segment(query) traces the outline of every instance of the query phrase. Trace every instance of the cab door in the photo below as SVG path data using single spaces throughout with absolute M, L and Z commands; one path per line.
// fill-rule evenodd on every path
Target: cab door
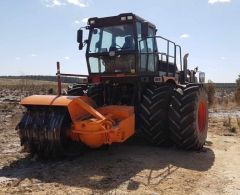
M 139 66 L 140 74 L 149 74 L 156 73 L 157 70 L 156 70 L 158 58 L 157 51 L 155 36 L 155 29 L 152 27 L 148 27 L 148 33 L 147 37 L 143 38 L 141 35 L 140 37 L 138 32 L 139 46 Z M 138 31 L 140 31 L 139 27 L 138 26 Z

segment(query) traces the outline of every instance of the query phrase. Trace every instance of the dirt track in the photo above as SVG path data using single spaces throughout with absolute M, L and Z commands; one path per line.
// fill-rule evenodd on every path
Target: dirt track
M 133 140 L 121 145 L 114 145 L 108 150 L 95 150 L 85 151 L 82 155 L 77 158 L 67 159 L 59 161 L 41 162 L 31 158 L 25 153 L 21 152 L 17 133 L 14 129 L 16 124 L 20 117 L 21 110 L 14 98 L 11 100 L 5 100 L 0 103 L 0 177 L 0 194 L 90 194 L 197 194 L 240 194 L 240 141 L 239 132 L 235 133 L 229 133 L 223 125 L 223 118 L 215 114 L 210 115 L 209 131 L 207 143 L 203 151 L 199 152 L 187 152 L 171 148 L 162 148 L 152 147 L 140 140 Z

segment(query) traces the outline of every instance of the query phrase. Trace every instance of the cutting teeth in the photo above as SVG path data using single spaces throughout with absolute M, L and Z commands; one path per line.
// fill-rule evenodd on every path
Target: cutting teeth
M 61 156 L 65 154 L 65 147 L 69 141 L 67 137 L 67 130 L 70 128 L 71 122 L 67 109 L 64 107 L 54 107 L 30 106 L 32 107 L 27 107 L 27 111 L 20 122 L 17 127 L 19 130 L 19 134 L 21 143 L 32 155 L 37 154 L 41 158 L 53 158 Z

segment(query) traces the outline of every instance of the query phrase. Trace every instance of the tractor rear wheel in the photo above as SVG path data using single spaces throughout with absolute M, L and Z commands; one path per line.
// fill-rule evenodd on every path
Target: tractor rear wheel
M 138 125 L 142 133 L 147 140 L 151 143 L 155 145 L 165 145 L 169 144 L 168 118 L 168 113 L 170 101 L 171 94 L 171 90 L 170 86 L 166 85 L 162 85 L 160 86 L 153 86 L 146 88 L 147 89 L 143 92 L 139 113 L 139 123 Z
M 173 142 L 179 147 L 185 149 L 201 149 L 206 141 L 208 126 L 208 111 L 207 96 L 205 91 L 201 85 L 191 85 L 191 84 L 184 87 L 180 87 L 175 90 L 173 94 L 169 112 L 169 118 L 170 136 Z

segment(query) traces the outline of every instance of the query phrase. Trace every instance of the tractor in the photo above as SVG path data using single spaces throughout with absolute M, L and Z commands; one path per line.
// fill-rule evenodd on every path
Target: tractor
M 115 16 L 100 18 L 96 17 L 88 19 L 88 25 L 79 29 L 77 33 L 77 41 L 81 51 L 86 45 L 86 61 L 89 75 L 77 75 L 87 77 L 83 81 L 70 86 L 64 96 L 61 89 L 61 76 L 76 76 L 75 74 L 61 74 L 58 62 L 58 95 L 34 95 L 23 99 L 20 104 L 26 107 L 26 111 L 17 127 L 22 145 L 32 154 L 36 154 L 43 158 L 49 158 L 67 155 L 72 144 L 78 144 L 87 146 L 91 148 L 98 148 L 116 143 L 121 143 L 135 135 L 143 136 L 150 144 L 157 146 L 165 146 L 171 144 L 186 150 L 198 150 L 202 148 L 206 140 L 208 127 L 208 108 L 207 97 L 204 87 L 205 74 L 197 69 L 188 70 L 188 53 L 182 58 L 181 47 L 168 39 L 156 35 L 157 30 L 155 25 L 132 13 L 126 13 Z M 87 40 L 83 40 L 83 31 L 89 31 Z

